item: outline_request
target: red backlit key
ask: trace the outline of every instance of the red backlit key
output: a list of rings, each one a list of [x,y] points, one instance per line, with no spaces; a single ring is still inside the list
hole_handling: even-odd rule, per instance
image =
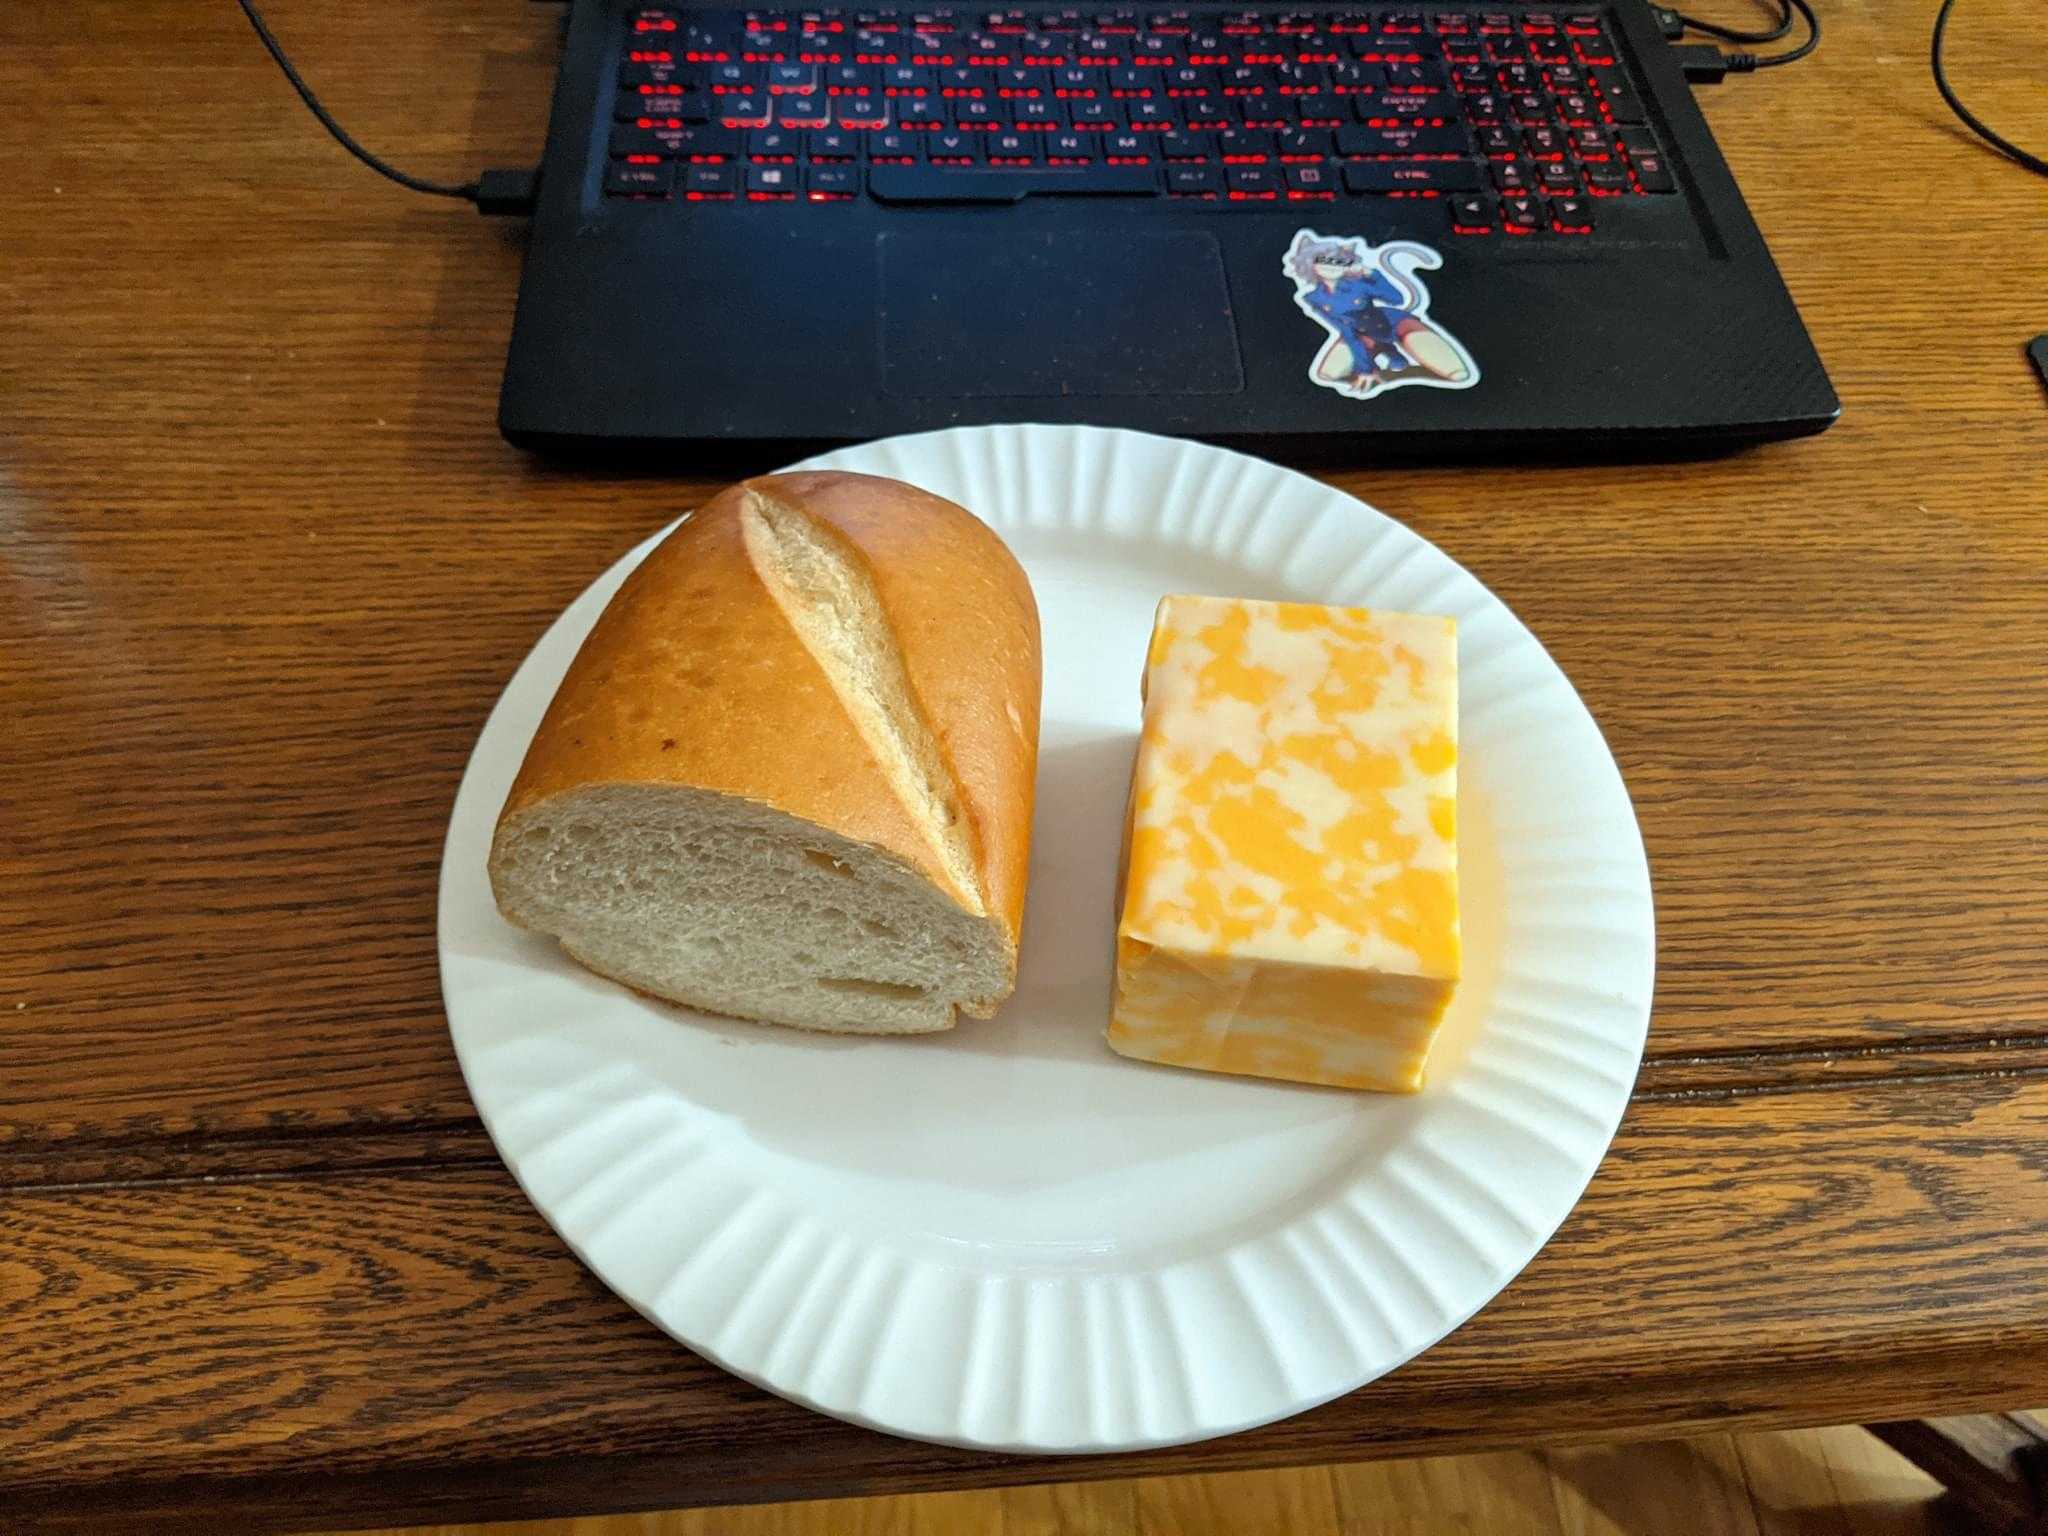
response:
[[[1556,97],[1558,110],[1566,123],[1575,127],[1590,126],[1599,122],[1598,108],[1590,96],[1582,92],[1563,92]]]
[[[1349,156],[1379,156],[1402,157],[1432,155],[1465,155],[1471,153],[1471,146],[1464,128],[1456,126],[1437,128],[1377,128],[1355,125],[1337,129],[1337,146],[1339,153]]]
[[[860,166],[812,166],[803,177],[803,195],[813,203],[842,203],[860,196]]]
[[[1360,120],[1370,123],[1376,118],[1390,119],[1393,123],[1414,126],[1444,126],[1456,122],[1460,115],[1458,99],[1447,92],[1417,94],[1386,93],[1351,97],[1356,114]]]
[[[1270,132],[1250,130],[1226,130],[1215,135],[1217,152],[1226,164],[1264,164],[1275,155],[1275,139]]]
[[[1069,132],[1055,132],[1047,137],[1044,152],[1048,164],[1088,164],[1097,159],[1097,143],[1109,136]]]
[[[1616,124],[1630,125],[1646,122],[1641,100],[1620,70],[1611,68],[1591,71],[1592,79]]]
[[[1333,167],[1320,164],[1288,165],[1283,172],[1289,193],[1302,193],[1320,196],[1334,195],[1337,187],[1337,176]]]
[[[1046,130],[1063,124],[1064,116],[1060,104],[1049,100],[1032,99],[1028,100],[1015,100],[999,104],[1008,107],[1013,126],[1029,130]]]
[[[792,165],[775,164],[749,166],[746,182],[748,193],[772,197],[793,197],[799,181],[800,171]]]
[[[1581,160],[1602,160],[1610,158],[1613,153],[1613,145],[1607,134],[1602,129],[1590,127],[1572,130],[1569,137],[1572,150]]]
[[[1491,158],[1511,158],[1520,154],[1520,142],[1514,130],[1497,125],[1483,127],[1477,130],[1478,152]]]
[[[879,163],[915,163],[923,157],[926,135],[896,131],[871,135],[868,142],[869,160]]]
[[[859,160],[864,136],[848,130],[830,130],[806,135],[805,146],[809,158],[815,161],[848,161]]]
[[[1630,162],[1638,185],[1645,193],[1664,194],[1676,192],[1676,182],[1661,152],[1631,156]]]
[[[1582,234],[1592,233],[1594,225],[1593,209],[1589,200],[1581,197],[1551,197],[1549,204],[1552,227],[1560,232]]]
[[[641,164],[614,162],[607,168],[604,184],[605,193],[610,196],[659,199],[669,197],[673,187],[675,166],[671,163]]]
[[[701,70],[681,63],[672,57],[666,60],[649,59],[641,62],[628,62],[621,66],[619,83],[622,88],[634,90],[643,85],[677,85],[695,88],[702,84]]]
[[[1226,169],[1225,176],[1228,193],[1233,200],[1268,200],[1277,198],[1280,188],[1278,175],[1272,168],[1261,166],[1231,166]]]
[[[982,141],[985,136],[980,133],[946,131],[927,135],[925,140],[928,158],[933,164],[945,166],[970,166],[979,164],[982,158]]]
[[[1283,160],[1301,160],[1320,159],[1332,153],[1333,135],[1326,129],[1283,132],[1277,139],[1278,150]]]
[[[1346,104],[1348,98],[1332,94],[1315,94],[1293,98],[1293,117],[1305,128],[1328,128],[1337,126],[1350,119],[1351,114]]]
[[[1018,167],[1035,165],[1040,160],[1037,135],[1010,133],[995,133],[987,136],[985,151],[987,162],[991,165]]]
[[[1491,162],[1490,169],[1492,181],[1496,189],[1503,193],[1525,193],[1531,190],[1532,182],[1528,171],[1520,162],[1509,160]]]
[[[1509,234],[1529,234],[1546,228],[1545,212],[1539,199],[1528,196],[1514,196],[1503,199],[1501,205],[1502,226]]]
[[[1393,89],[1412,91],[1429,91],[1443,89],[1447,83],[1442,67],[1426,63],[1389,63],[1385,67],[1388,86]]]
[[[881,129],[890,126],[892,102],[886,98],[878,96],[853,97],[843,96],[831,99],[831,118],[833,126],[854,129]]]
[[[1167,167],[1167,190],[1170,195],[1184,197],[1214,197],[1221,189],[1221,177],[1216,167],[1208,165],[1180,164]]]
[[[1165,135],[1122,132],[1105,134],[1073,135],[1085,142],[1099,143],[1104,157],[1112,163],[1140,165],[1152,163],[1163,151],[1156,146]]]
[[[1491,234],[1496,226],[1497,208],[1494,199],[1483,194],[1450,197],[1448,202],[1453,230],[1461,234]]]
[[[1562,161],[1545,161],[1536,164],[1537,181],[1540,188],[1546,192],[1571,194],[1578,192],[1578,179],[1572,167]]]
[[[976,99],[957,99],[947,104],[950,109],[952,122],[959,127],[988,127],[1007,120],[1008,114],[1003,109],[1003,104],[990,100]]]
[[[1652,134],[1646,129],[1624,129],[1616,136],[1626,152],[1637,183],[1647,193],[1669,193],[1676,191],[1676,185],[1665,158]]]
[[[1562,132],[1555,127],[1542,126],[1526,129],[1525,138],[1528,152],[1534,159],[1545,160],[1562,158],[1565,148],[1565,141]]]
[[[1628,173],[1618,162],[1610,161],[1586,165],[1583,170],[1584,181],[1589,191],[1598,196],[1617,196],[1632,190]]]
[[[715,99],[718,119],[724,126],[737,128],[765,127],[770,119],[770,98],[764,93],[729,94]],[[796,98],[781,98],[788,102]],[[790,120],[786,117],[782,120],[786,123]]]
[[[1210,158],[1215,135],[1172,131],[1147,136],[1156,141],[1159,154],[1168,161],[1204,161]]]
[[[665,156],[670,150],[662,132],[651,125],[643,128],[633,123],[619,123],[613,128],[609,141],[609,154],[616,158],[638,155]]]
[[[728,200],[734,196],[737,184],[737,167],[725,164],[690,165],[684,171],[683,191],[686,198],[692,200]]]
[[[1345,164],[1343,171],[1345,186],[1354,193],[1373,195],[1436,192],[1476,192],[1480,187],[1478,168],[1469,161],[1354,161]]]
[[[616,98],[614,115],[617,120],[630,121],[642,118],[673,118],[687,122],[706,122],[711,114],[711,99],[699,91],[648,90],[644,91],[621,91]]]
[[[785,128],[800,129],[825,126],[830,120],[830,101],[823,95],[783,96],[774,98],[774,117],[777,124]],[[739,98],[724,98],[728,103]]]
[[[1492,93],[1482,93],[1464,97],[1464,115],[1467,121],[1475,126],[1488,126],[1504,122],[1505,110],[1501,97]]]
[[[747,155],[752,161],[795,163],[804,136],[796,132],[784,129],[759,130],[749,135],[747,142]]]

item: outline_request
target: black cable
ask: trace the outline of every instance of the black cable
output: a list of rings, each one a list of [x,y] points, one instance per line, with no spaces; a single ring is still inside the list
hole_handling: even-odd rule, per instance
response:
[[[479,194],[479,183],[474,181],[459,184],[434,182],[400,171],[363,147],[331,115],[310,89],[285,54],[251,0],[236,0],[262,44],[306,106],[321,124],[348,153],[377,173],[404,187],[417,192],[475,202]]]
[[[1671,12],[1687,30],[1725,41],[1744,44],[1762,44],[1776,42],[1790,33],[1794,24],[1795,13],[1791,0],[1778,0],[1779,14],[1776,25],[1768,31],[1745,30],[1699,19],[1682,12]]]
[[[1731,72],[1743,72],[1792,64],[1812,54],[1818,47],[1821,36],[1821,23],[1809,0],[1789,0],[1789,4],[1806,26],[1807,36],[1799,45],[1783,53],[1760,57],[1750,52],[1727,55],[1727,65]]]
[[[1978,119],[1957,96],[1948,79],[1944,59],[1944,43],[1946,27],[1956,0],[1942,0],[1933,27],[1930,58],[1935,85],[1945,103],[1970,130],[2001,153],[2037,174],[2048,175],[2048,160],[2025,151],[2003,137]]]

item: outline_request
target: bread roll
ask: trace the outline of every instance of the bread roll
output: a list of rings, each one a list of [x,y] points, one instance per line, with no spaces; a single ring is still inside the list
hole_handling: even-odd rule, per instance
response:
[[[796,473],[741,482],[689,517],[628,577],[582,645],[537,732],[499,818],[489,863],[494,894],[509,921],[556,938],[580,964],[646,993],[718,1013],[841,1033],[918,1033],[951,1028],[957,1008],[984,1017],[1013,989],[1027,873],[1040,707],[1040,641],[1036,608],[1025,575],[998,536],[961,507],[897,481],[843,473]]]

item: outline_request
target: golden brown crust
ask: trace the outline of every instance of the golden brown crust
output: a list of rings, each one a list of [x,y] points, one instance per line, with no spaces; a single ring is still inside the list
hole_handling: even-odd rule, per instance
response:
[[[593,784],[667,784],[719,791],[761,802],[887,852],[951,892],[952,882],[843,707],[821,665],[793,631],[748,556],[739,512],[749,486],[828,524],[866,562],[924,716],[953,775],[978,854],[984,899],[1014,945],[1020,932],[1028,859],[1041,683],[1038,619],[1026,577],[995,533],[961,508],[902,483],[870,476],[822,472],[764,478],[729,488],[681,525],[628,578],[587,637],[543,719],[499,817],[498,825],[552,795]]]
[[[1020,934],[1027,875],[1041,702],[1041,639],[1035,602],[1025,573],[994,531],[955,504],[899,482],[835,471],[768,477],[757,484],[829,524],[864,556],[902,652],[912,687],[952,774],[980,857],[983,892],[990,914],[1002,920],[1014,946]]]

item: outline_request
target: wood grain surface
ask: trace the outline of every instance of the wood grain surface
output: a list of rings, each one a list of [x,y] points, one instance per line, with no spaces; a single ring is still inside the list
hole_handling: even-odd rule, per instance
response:
[[[495,695],[544,625],[595,573],[711,483],[560,472],[507,449],[491,424],[519,263],[519,229],[378,182],[319,135],[226,2],[0,5],[0,951],[0,1505],[50,1523],[235,1511],[241,1527],[671,1503],[1110,1474],[913,1447],[808,1417],[701,1365],[610,1299],[545,1231],[491,1157],[448,1050],[432,941],[440,841],[461,767]],[[1387,469],[1333,476],[1463,560],[1530,623],[1582,690],[1637,798],[1657,888],[1661,964],[1649,1062],[1614,1156],[1550,1251],[1480,1319],[1399,1376],[1297,1422],[1139,1465],[1177,1470],[1665,1429],[1728,1419],[1811,1422],[2001,1405],[2041,1395],[2048,1319],[2039,1284],[2048,1200],[2048,404],[2021,351],[2048,323],[2048,199],[2041,184],[1962,135],[1931,90],[1918,0],[1834,0],[1816,58],[1711,91],[1708,110],[1846,404],[1825,437],[1686,466]],[[535,156],[551,81],[555,9],[511,0],[271,0],[270,19],[344,122],[412,171],[453,177]],[[1967,0],[1950,46],[1956,83],[1995,125],[2040,145],[2048,18],[2029,0]]]
[[[486,1525],[462,1523],[379,1533],[383,1536],[1488,1536],[1965,1536],[1936,1502],[1941,1486],[1856,1426],[1708,1435],[1682,1440],[1380,1460],[1336,1465],[1112,1479],[1093,1482],[550,1519]]]

